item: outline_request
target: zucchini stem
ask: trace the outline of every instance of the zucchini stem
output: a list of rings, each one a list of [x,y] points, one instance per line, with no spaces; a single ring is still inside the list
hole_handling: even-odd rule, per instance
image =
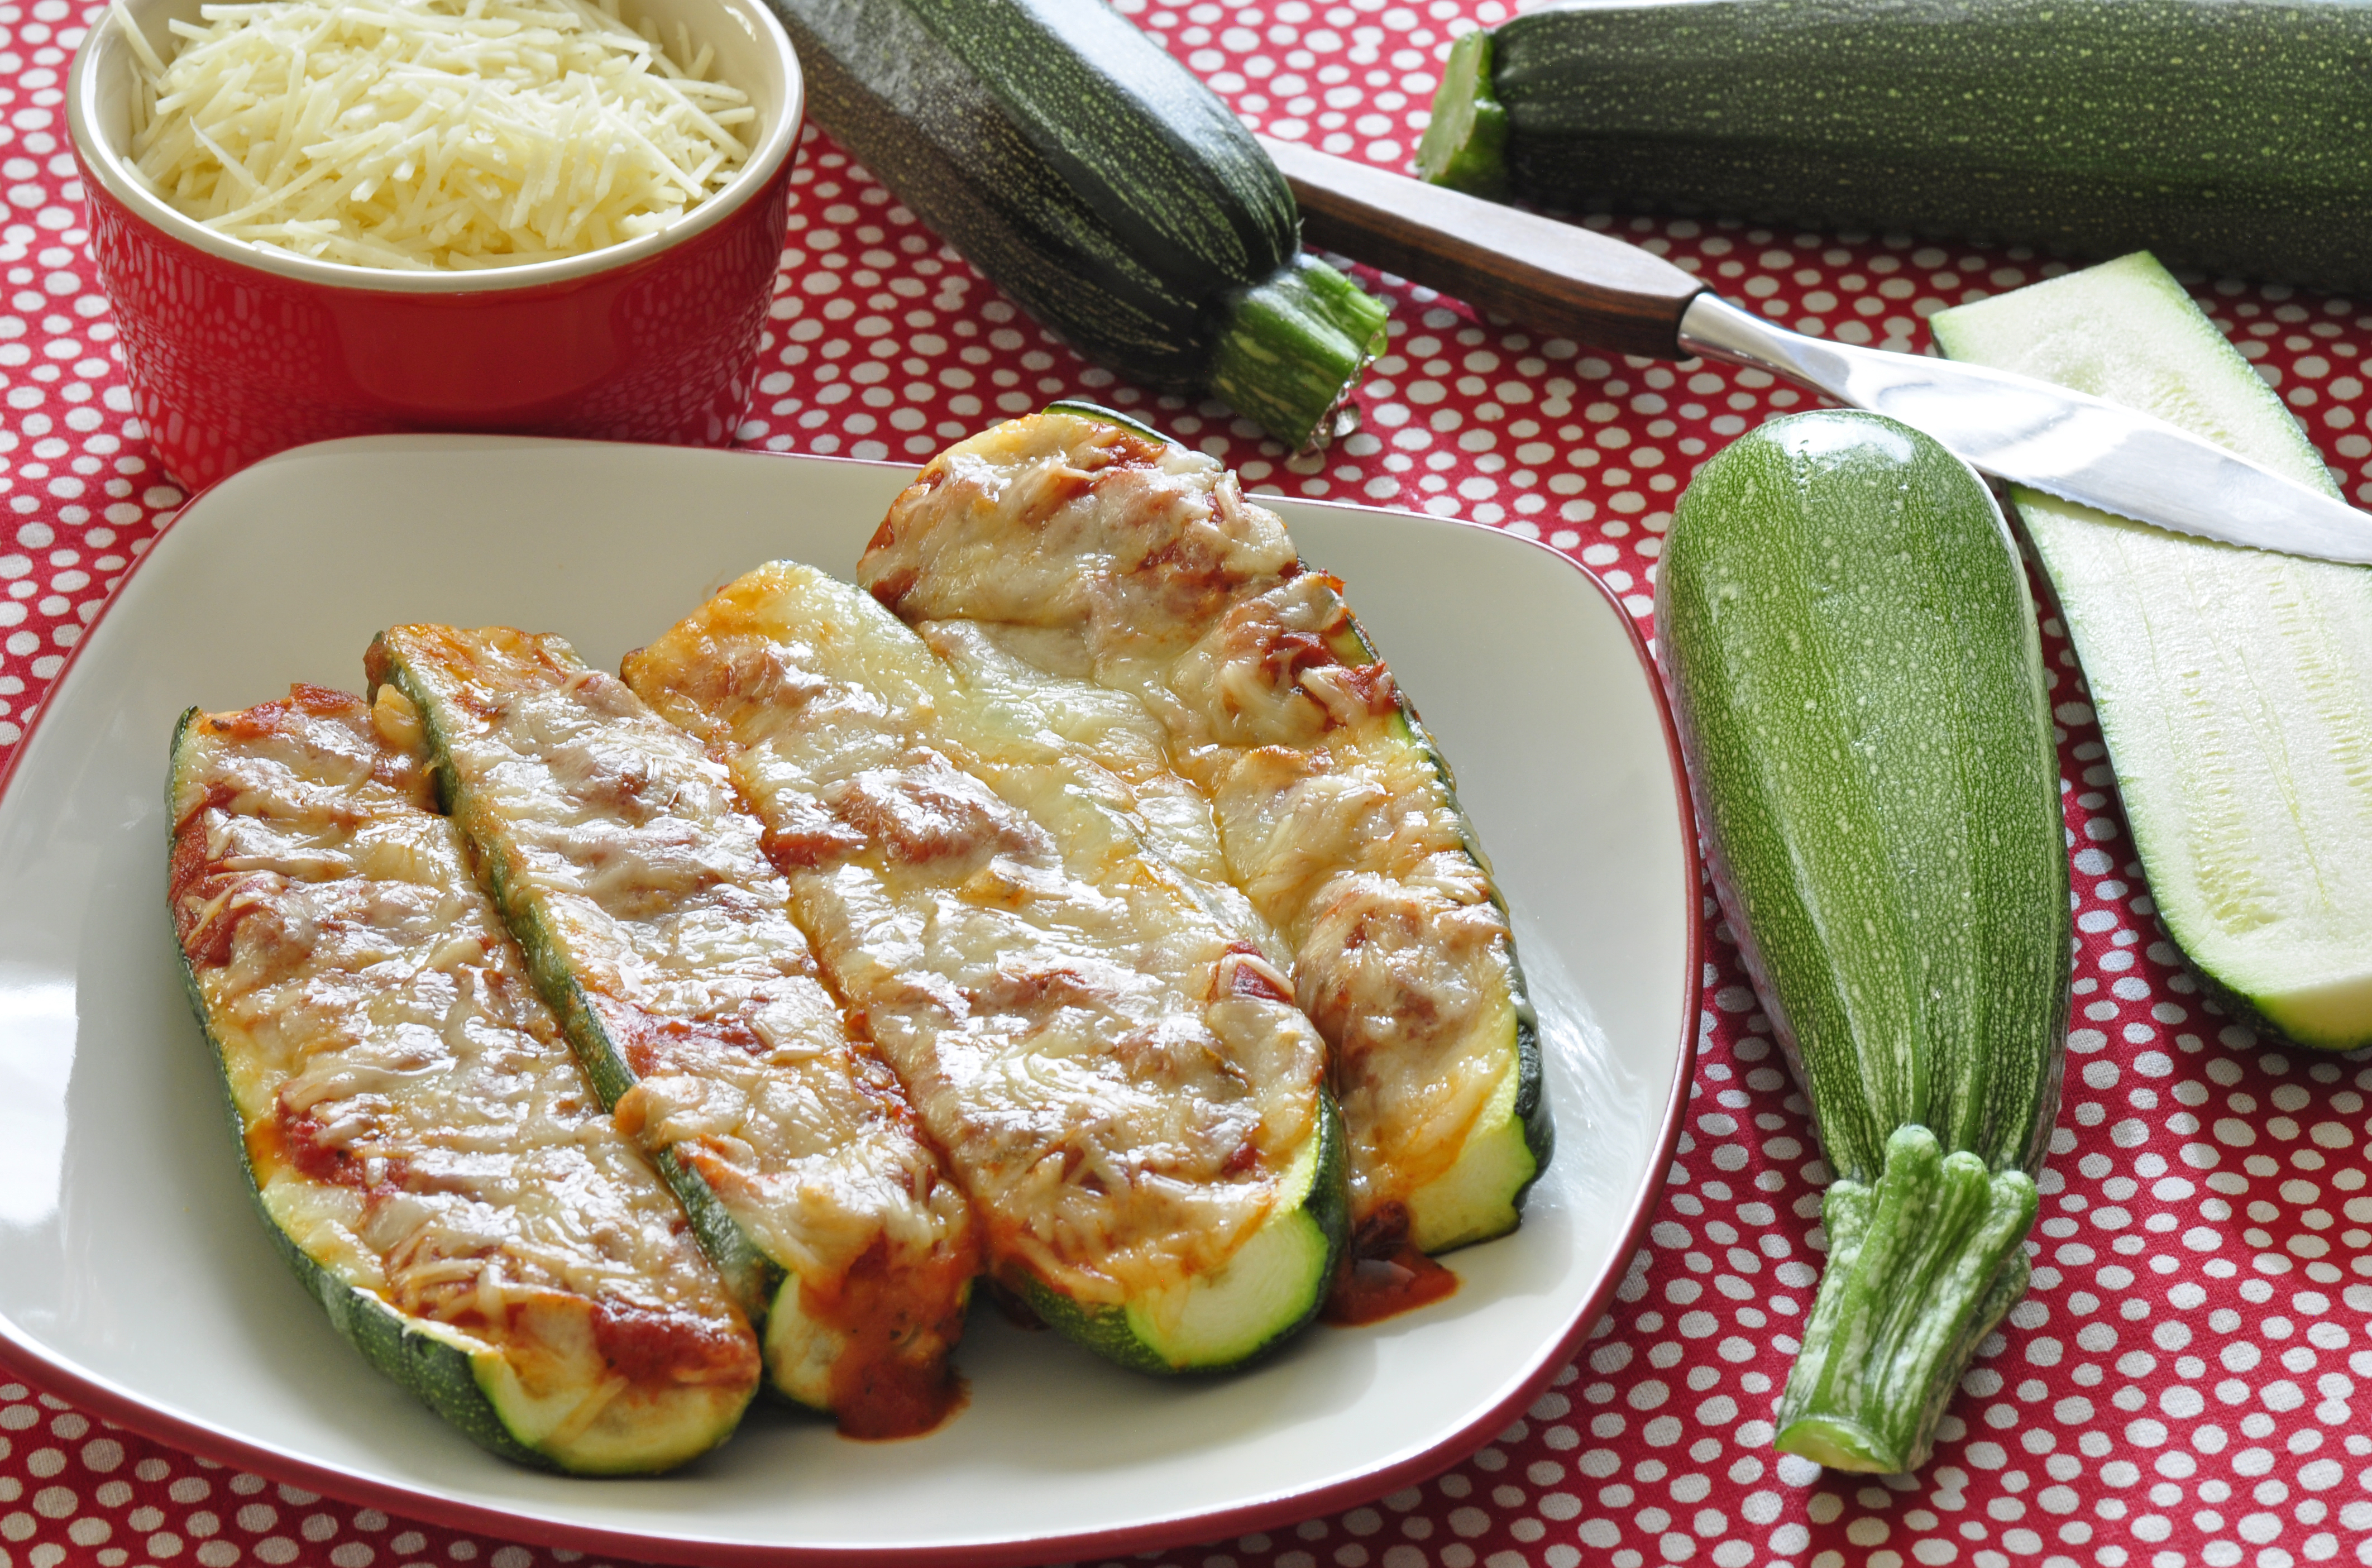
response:
[[[1365,364],[1386,347],[1386,307],[1337,270],[1304,252],[1259,285],[1230,292],[1221,299],[1206,382],[1213,392],[1296,452],[1317,443],[1327,417],[1342,403]]]
[[[1415,173],[1423,180],[1487,197],[1503,197],[1509,184],[1505,157],[1508,122],[1505,106],[1492,95],[1493,40],[1488,29],[1476,29],[1457,40],[1446,63],[1443,79],[1431,107],[1429,122],[1415,155]]]
[[[1963,1151],[1946,1156],[1931,1131],[1906,1124],[1889,1137],[1883,1174],[1871,1185],[1842,1179],[1831,1185],[1822,1209],[1831,1251],[1803,1344],[1779,1406],[1775,1446],[1840,1469],[1883,1473],[1913,1471],[1928,1459],[1936,1424],[1974,1349],[2024,1292],[2030,1269],[2022,1243],[2039,1211],[2035,1182],[2019,1168],[1992,1173],[1979,1156]]]

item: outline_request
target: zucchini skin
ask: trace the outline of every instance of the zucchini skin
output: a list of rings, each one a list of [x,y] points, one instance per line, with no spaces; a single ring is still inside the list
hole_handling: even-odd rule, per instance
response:
[[[2361,86],[2372,64],[2372,8],[2346,0],[1699,0],[1690,5],[1581,4],[1541,9],[1462,41],[1433,113],[1442,130],[1419,155],[1419,172],[1440,182],[1572,206],[1606,203],[1711,212],[1829,227],[1873,227],[2032,243],[2104,257],[2145,246],[2171,262],[2343,290],[2372,282],[2372,111]]]
[[[2023,1290],[2036,1187],[2056,1112],[2068,1002],[2072,928],[2055,749],[2034,607],[2007,528],[1980,480],[1927,436],[1876,415],[1832,411],[1776,419],[1738,440],[1702,469],[1679,506],[1657,596],[1658,639],[1718,895],[1762,1005],[1808,1090],[1824,1152],[1837,1175],[1825,1202],[1832,1251],[1778,1417],[1777,1446],[1840,1468],[1892,1473],[1917,1468],[1969,1353]]]
[[[1084,354],[1160,390],[1186,393],[1211,387],[1290,447],[1305,446],[1382,340],[1383,307],[1314,259],[1298,257],[1297,211],[1284,178],[1236,118],[1173,58],[1099,0],[768,0],[798,49],[815,118],[971,262]]]

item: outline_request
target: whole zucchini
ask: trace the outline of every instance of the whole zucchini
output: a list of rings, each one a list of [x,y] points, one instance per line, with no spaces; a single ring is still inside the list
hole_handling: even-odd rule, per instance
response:
[[[2346,290],[2372,282],[2372,134],[2364,81],[2372,65],[2372,8],[2355,0],[1700,0],[1681,5],[1619,0],[1548,6],[1458,41],[1417,159],[1420,175],[1441,183],[1569,205],[1607,203],[1697,210],[1828,226],[1868,226],[2038,243],[2100,256],[2146,246],[2169,261]]]
[[[2024,1249],[2058,1097],[2072,934],[2056,763],[2034,608],[2002,516],[1976,475],[1925,436],[1875,415],[1825,411],[1767,423],[1706,464],[1678,507],[1657,604],[1660,644],[1717,889],[1764,1009],[1803,1077],[1834,1179],[1824,1204],[1830,1259],[1778,1415],[1777,1446],[1838,1468],[1893,1473],[1917,1468],[1970,1353],[2026,1288]]]
[[[1098,0],[769,0],[799,51],[814,117],[949,243],[1080,352],[1157,389],[1184,393],[1208,389],[1290,447],[1308,446],[1383,340],[1384,307],[1335,270],[1298,251],[1297,213],[1286,182],[1250,134],[1181,64]]]
[[[2021,489],[2012,499],[2052,584],[2081,660],[2132,833],[2162,921],[2200,969],[2300,1044],[2344,1050],[2372,1042],[2372,818],[2366,818],[2364,758],[2372,744],[2372,570],[2192,540]],[[1936,315],[1932,330],[1947,356],[2020,372],[2156,413],[2296,480],[2337,493],[2319,454],[2282,401],[2160,265],[2141,254]]]

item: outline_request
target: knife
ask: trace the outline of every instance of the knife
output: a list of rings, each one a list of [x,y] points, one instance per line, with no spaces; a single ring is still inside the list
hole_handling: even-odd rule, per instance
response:
[[[1923,356],[1850,345],[1790,331],[1722,298],[1692,273],[1615,238],[1324,154],[1305,145],[1262,139],[1299,202],[1307,240],[1529,325],[1624,354],[1668,359],[1707,356],[1783,376],[1845,404],[1878,412],[1924,431],[1978,470],[2122,517],[2226,543],[2352,563],[2372,563],[2372,517],[2327,494],[2270,471],[2152,416],[2031,377]]]

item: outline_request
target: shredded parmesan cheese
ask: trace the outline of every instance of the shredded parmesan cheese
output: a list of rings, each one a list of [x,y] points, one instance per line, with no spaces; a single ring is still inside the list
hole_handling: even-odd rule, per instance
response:
[[[116,0],[115,15],[139,66],[132,150],[134,165],[163,200],[228,237],[332,262],[396,269],[481,269],[556,259],[629,240],[662,228],[727,182],[749,151],[735,131],[757,118],[744,91],[705,78],[715,54],[679,25],[672,57],[648,20],[639,33],[620,19],[615,0],[282,0],[203,6],[203,26],[172,22],[183,42],[169,63],[160,60]]]

